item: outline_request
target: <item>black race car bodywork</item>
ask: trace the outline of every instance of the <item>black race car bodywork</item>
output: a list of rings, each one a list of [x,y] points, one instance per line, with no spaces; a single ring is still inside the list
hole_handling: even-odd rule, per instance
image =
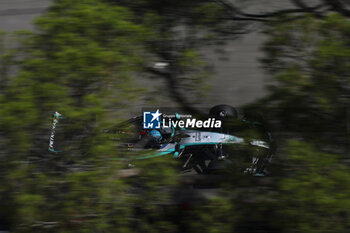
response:
[[[129,159],[127,155],[121,160],[126,160],[131,164],[138,160],[164,156],[180,160],[182,165],[182,169],[186,171],[194,170],[198,173],[211,173],[219,171],[232,165],[242,170],[242,172],[250,173],[254,175],[264,175],[267,173],[266,168],[273,156],[275,147],[271,134],[264,125],[263,123],[245,117],[238,119],[238,115],[236,110],[230,106],[225,105],[221,105],[211,108],[209,115],[216,117],[223,122],[221,129],[191,129],[171,127],[167,128],[153,129],[143,129],[142,116],[135,117],[112,128],[104,131],[105,133],[121,135],[128,135],[122,139],[122,146],[118,149],[125,150],[126,154],[131,151],[135,152],[140,151],[142,155]],[[56,112],[54,118],[50,139],[49,150],[53,152],[59,152],[54,148],[55,132],[56,124],[62,116]]]
[[[125,146],[132,151],[138,150],[145,151],[149,150],[149,152],[139,157],[134,158],[134,160],[145,159],[149,159],[160,156],[167,156],[181,161],[183,171],[194,170],[198,173],[213,173],[233,165],[243,171],[255,175],[264,175],[267,173],[266,168],[271,161],[275,149],[274,142],[270,133],[264,123],[251,118],[244,117],[238,120],[238,115],[236,110],[230,106],[224,105],[214,106],[210,111],[209,116],[216,117],[223,122],[221,129],[190,129],[175,127],[157,129],[159,138],[153,136],[154,129],[144,129],[142,123],[142,116],[135,117],[118,126],[113,130],[107,132],[124,133],[123,128],[133,126],[134,137],[130,138],[125,141]]]

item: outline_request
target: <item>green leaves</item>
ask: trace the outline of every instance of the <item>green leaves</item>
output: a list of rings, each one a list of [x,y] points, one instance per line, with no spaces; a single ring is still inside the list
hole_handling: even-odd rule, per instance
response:
[[[294,141],[290,141],[287,147],[287,156],[284,162],[289,168],[287,177],[280,180],[281,196],[280,200],[281,206],[279,211],[288,232],[301,232],[307,229],[310,232],[326,232],[330,231],[337,232],[343,232],[348,226],[349,206],[350,190],[346,184],[350,181],[349,170],[348,166],[342,164],[337,155],[324,153],[318,151],[313,147],[305,143]]]
[[[119,154],[107,139],[101,136],[101,126],[111,123],[105,113],[117,108],[122,103],[128,103],[138,96],[138,92],[132,92],[131,76],[139,69],[138,65],[142,59],[142,47],[147,33],[143,27],[131,22],[132,15],[126,8],[112,5],[97,0],[55,1],[52,8],[42,17],[37,20],[37,32],[19,35],[26,42],[20,44],[20,71],[9,79],[3,92],[0,90],[0,118],[2,155],[12,167],[2,166],[3,179],[1,184],[8,198],[13,200],[12,204],[16,209],[11,223],[18,232],[45,232],[47,228],[55,232],[64,232],[75,231],[87,232],[92,229],[110,229],[118,226],[128,228],[121,220],[115,223],[113,211],[121,210],[125,212],[129,208],[127,204],[122,205],[113,195],[119,196],[122,200],[125,186],[116,175],[121,162],[110,161]],[[56,111],[61,112],[68,121],[64,124],[58,123],[63,135],[63,153],[51,154],[47,151],[49,130],[52,119],[51,114]],[[3,52],[0,59],[6,69],[12,57]],[[109,211],[108,206],[114,207]]]
[[[345,143],[346,109],[349,103],[348,93],[350,86],[350,50],[348,36],[350,28],[350,21],[337,14],[330,14],[323,19],[317,19],[310,16],[303,19],[285,23],[275,23],[266,30],[269,38],[264,47],[265,56],[262,61],[265,67],[274,78],[275,83],[270,88],[270,97],[266,106],[273,106],[270,112],[278,118],[284,130],[293,131],[298,130],[304,137],[320,140],[315,132],[320,132],[325,136],[323,143],[334,142],[334,137],[328,135],[335,133],[342,134],[339,143]]]

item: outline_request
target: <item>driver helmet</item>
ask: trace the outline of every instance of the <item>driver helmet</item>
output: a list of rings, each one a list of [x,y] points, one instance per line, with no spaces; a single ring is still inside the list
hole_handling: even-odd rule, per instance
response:
[[[149,134],[155,142],[160,142],[162,140],[162,136],[160,132],[161,131],[155,130],[151,130],[149,133]]]

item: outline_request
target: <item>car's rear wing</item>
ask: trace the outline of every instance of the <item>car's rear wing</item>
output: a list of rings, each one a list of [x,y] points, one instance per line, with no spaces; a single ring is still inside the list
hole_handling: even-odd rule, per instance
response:
[[[59,119],[63,119],[64,118],[61,113],[55,112],[53,115],[53,121],[51,129],[51,132],[49,140],[49,145],[48,149],[49,151],[57,153],[58,152],[62,152],[59,150],[57,150],[55,141],[56,131],[57,125],[59,121]]]

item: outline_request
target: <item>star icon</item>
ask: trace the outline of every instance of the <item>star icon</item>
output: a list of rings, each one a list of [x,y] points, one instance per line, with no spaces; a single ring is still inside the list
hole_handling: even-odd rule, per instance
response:
[[[155,119],[159,120],[159,115],[160,117],[162,113],[159,113],[159,109],[158,108],[156,112],[151,114],[153,117],[151,121],[152,123]]]

